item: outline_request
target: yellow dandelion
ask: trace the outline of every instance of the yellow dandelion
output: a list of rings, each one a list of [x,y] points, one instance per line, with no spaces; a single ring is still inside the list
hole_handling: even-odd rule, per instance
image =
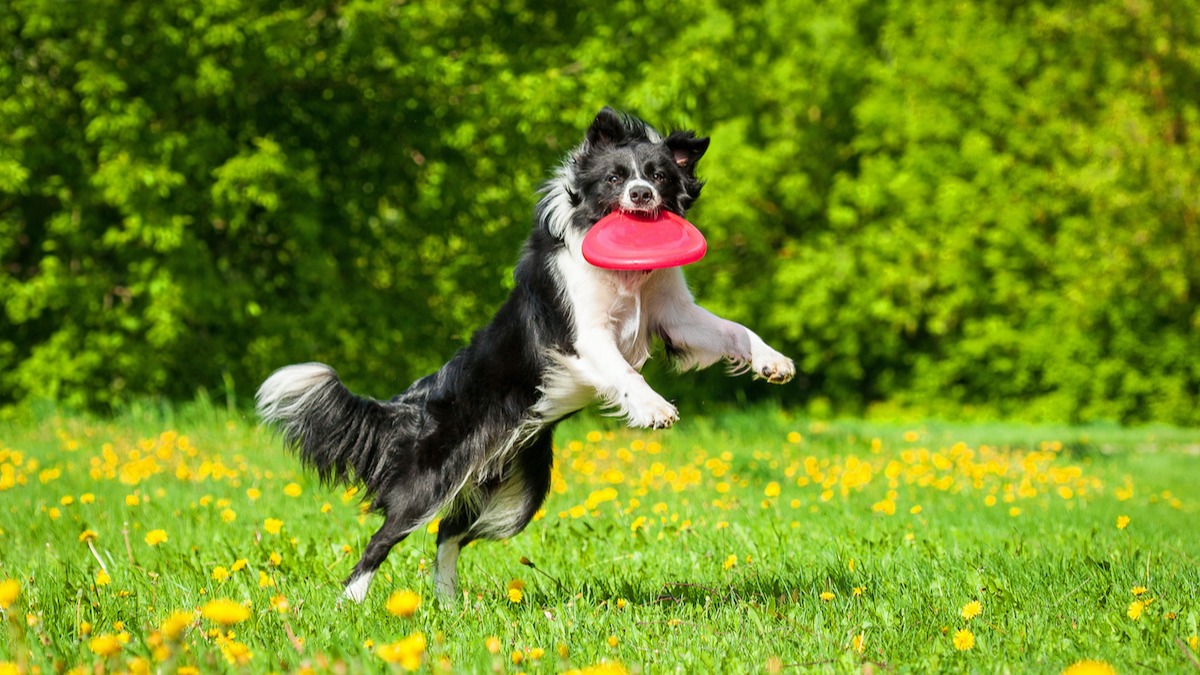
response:
[[[619,642],[618,638],[614,635],[610,635],[607,639],[607,643],[610,648],[616,648]]]
[[[1132,594],[1136,596],[1140,596],[1146,593],[1148,589],[1142,586],[1135,586],[1131,588]]]
[[[290,603],[284,595],[280,594],[272,597],[270,600],[271,607],[281,614],[287,613],[290,609]]]
[[[20,596],[21,587],[18,581],[14,579],[6,579],[0,583],[0,608],[6,609],[14,604]]]
[[[829,591],[824,591],[819,596],[820,600],[826,602],[830,602],[836,597],[835,594]]]
[[[192,624],[195,619],[195,615],[191,612],[177,611],[170,614],[163,622],[160,627],[161,634],[171,641],[179,641],[188,627]]]
[[[246,559],[238,559],[232,564],[230,568],[231,572],[237,572],[243,569],[247,566],[248,562]]]
[[[519,650],[514,650],[510,655],[510,659],[511,663],[515,665],[519,665],[523,662],[525,657],[523,652]]]
[[[421,603],[421,597],[416,593],[410,590],[400,590],[391,594],[387,601],[386,606],[387,611],[393,615],[405,618],[411,617],[415,614]]]
[[[201,611],[202,616],[216,623],[226,626],[234,625],[250,618],[250,610],[244,606],[234,601],[226,599],[215,599],[205,604]]]
[[[426,640],[423,634],[418,632],[392,644],[382,645],[376,649],[376,655],[386,662],[398,664],[401,668],[407,671],[413,671],[420,668],[426,647]]]
[[[260,588],[269,588],[275,586],[275,581],[264,571],[260,570],[258,584]]]
[[[94,503],[95,499],[95,495],[92,493],[83,493],[79,499],[80,503],[85,504],[89,504]]]
[[[499,638],[495,636],[488,636],[485,641],[485,645],[490,654],[498,655],[502,646]]]
[[[731,553],[725,560],[723,564],[723,568],[727,570],[737,565],[737,556]]]
[[[523,590],[516,588],[508,588],[507,595],[510,603],[517,604],[522,602],[524,595]]]
[[[108,634],[104,634],[90,639],[88,643],[89,650],[98,655],[104,657],[109,657],[121,651],[122,645],[119,639],[115,636]]]
[[[1147,604],[1141,600],[1130,603],[1130,604],[1127,610],[1127,616],[1133,620],[1138,620],[1142,614]]]
[[[960,651],[964,651],[972,649],[975,644],[975,638],[972,632],[967,629],[960,629],[955,634],[953,638],[953,646]]]
[[[281,520],[273,518],[268,518],[264,520],[263,527],[269,534],[278,535],[283,525]]]
[[[865,587],[861,586],[857,586],[853,588],[853,595],[856,597],[862,596],[865,592]]]
[[[332,509],[331,503],[326,502],[320,507],[320,512],[324,514],[329,513]]]
[[[1200,651],[1200,636],[1194,635],[1188,638],[1188,643],[1193,651]]]
[[[131,494],[126,496],[124,500],[126,505],[131,507],[136,506],[140,503],[139,497],[135,494]]]
[[[1061,675],[1117,675],[1116,669],[1106,662],[1097,660],[1081,660],[1069,666],[1062,671]]]
[[[260,498],[262,494],[260,489],[255,488],[250,488],[245,491],[247,496],[250,500],[254,501]]]
[[[273,551],[268,557],[268,564],[272,566],[277,567],[281,564],[282,560],[281,555],[277,552]]]
[[[284,488],[284,494],[290,497],[299,497],[302,493],[302,489],[300,485],[294,482],[287,484]]]
[[[75,497],[72,495],[64,495],[60,500],[60,504],[63,506],[68,506],[72,505],[75,501]]]
[[[859,653],[863,653],[865,649],[865,633],[860,633],[852,639],[852,647],[855,652]]]
[[[164,529],[155,529],[155,530],[148,531],[144,539],[147,545],[152,546],[156,546],[168,540],[168,536]]]
[[[778,497],[781,492],[781,487],[779,483],[772,481],[767,484],[764,490],[765,497],[771,498]]]
[[[969,621],[982,613],[982,604],[978,601],[971,601],[963,606],[960,611],[962,618]]]
[[[221,566],[213,568],[212,575],[212,579],[218,582],[224,582],[230,575],[229,570]]]
[[[1130,521],[1130,517],[1126,515],[1117,516],[1116,525],[1117,528],[1123,530],[1129,525]]]
[[[94,582],[96,586],[108,586],[111,582],[111,576],[103,568],[97,571]]]
[[[85,529],[78,537],[78,541],[81,543],[92,542],[98,540],[98,534],[94,531],[89,529]]]
[[[531,660],[537,661],[544,657],[545,651],[544,649],[535,647],[529,650],[529,656]]]
[[[228,523],[233,522],[236,518],[236,513],[232,509],[226,508],[221,512],[220,517],[223,522]]]

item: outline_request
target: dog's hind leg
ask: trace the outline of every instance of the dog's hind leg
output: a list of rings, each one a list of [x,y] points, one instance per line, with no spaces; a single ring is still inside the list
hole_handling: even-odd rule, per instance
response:
[[[372,578],[392,548],[420,525],[421,521],[405,515],[397,517],[387,516],[384,523],[368,542],[362,557],[346,580],[343,597],[360,603],[365,597]]]
[[[542,504],[549,489],[553,456],[551,429],[545,429],[519,451],[513,462],[506,467],[502,476],[476,487],[476,492],[453,507],[449,516],[440,523],[434,578],[437,594],[445,601],[453,600],[457,592],[457,559],[462,548],[475,539],[501,539],[513,536],[525,528]]]

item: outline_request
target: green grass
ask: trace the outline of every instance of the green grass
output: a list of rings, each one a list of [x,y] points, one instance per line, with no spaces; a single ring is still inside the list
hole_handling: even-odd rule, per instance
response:
[[[252,420],[197,405],[178,411],[141,411],[108,422],[46,413],[7,423],[0,442],[0,576],[18,582],[21,596],[8,608],[0,660],[49,672],[101,664],[111,670],[192,666],[202,671],[386,670],[379,648],[419,632],[426,638],[422,670],[465,672],[548,672],[602,665],[646,672],[757,672],[766,670],[1056,672],[1081,659],[1102,659],[1120,670],[1195,671],[1200,591],[1200,433],[1184,430],[808,421],[770,409],[687,418],[669,432],[623,430],[615,420],[583,416],[559,427],[556,480],[542,516],[511,541],[475,543],[459,559],[463,598],[443,608],[432,597],[430,574],[435,535],[422,530],[394,549],[362,606],[338,605],[340,585],[379,521],[341,488],[324,488]],[[226,632],[197,617],[178,642],[163,638],[158,629],[173,611],[193,612],[216,597],[249,604],[250,618]],[[390,594],[407,588],[424,599],[412,618],[395,617],[385,609]],[[89,649],[91,637],[122,634],[128,641],[107,661]],[[252,657],[241,667],[230,665],[221,647],[246,646]],[[958,631],[971,631],[973,648],[955,649]],[[520,603],[509,600],[512,580],[525,583]],[[983,612],[968,621],[959,612],[974,600]],[[79,538],[86,529],[96,532],[95,555]],[[168,540],[151,547],[145,535],[163,529]],[[247,562],[220,582],[212,571]],[[1138,619],[1129,618],[1131,603],[1149,600]],[[102,559],[112,582],[96,585]],[[278,535],[264,527],[268,518],[283,522]],[[280,596],[289,604],[286,614],[271,608]],[[488,637],[498,638],[498,655],[488,650]]]

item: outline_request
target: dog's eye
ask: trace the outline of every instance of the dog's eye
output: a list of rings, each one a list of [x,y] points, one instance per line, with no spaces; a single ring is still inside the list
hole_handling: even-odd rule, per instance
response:
[[[614,173],[610,175],[607,179],[608,183],[615,185],[621,182],[624,179],[619,175]]]
[[[660,183],[664,182],[666,179],[666,173],[659,171],[655,171],[652,176],[654,181]]]

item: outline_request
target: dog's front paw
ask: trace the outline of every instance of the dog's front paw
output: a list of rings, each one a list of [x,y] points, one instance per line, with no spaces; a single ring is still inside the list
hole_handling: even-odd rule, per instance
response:
[[[751,367],[754,377],[764,379],[773,384],[782,384],[791,380],[796,372],[793,360],[772,350],[769,354],[755,355],[752,362]]]
[[[672,404],[651,391],[651,395],[642,397],[626,396],[625,405],[625,411],[630,427],[662,429],[670,427],[678,420],[678,411]]]

